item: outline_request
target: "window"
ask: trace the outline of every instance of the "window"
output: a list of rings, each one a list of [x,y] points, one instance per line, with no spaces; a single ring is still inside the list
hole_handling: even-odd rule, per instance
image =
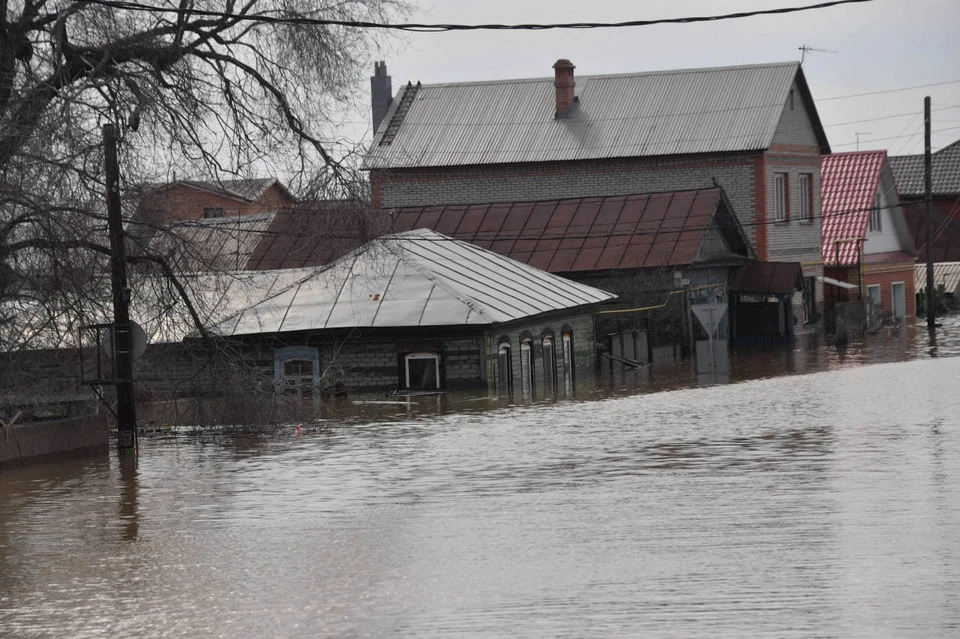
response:
[[[520,349],[521,379],[521,388],[524,396],[532,397],[534,389],[532,346],[531,340],[526,339],[521,342]]]
[[[512,352],[509,344],[504,343],[500,345],[498,352],[497,381],[498,395],[505,397],[512,396],[513,392]]]
[[[799,208],[798,213],[800,221],[805,222],[809,222],[813,220],[812,200],[813,200],[813,182],[811,174],[800,174],[798,182],[798,196]]]
[[[883,206],[882,205],[882,201],[879,191],[875,197],[873,208],[871,211],[869,221],[868,231],[874,233],[878,233],[882,232],[882,225],[881,218]]]
[[[203,212],[204,218],[221,218],[225,215],[223,207],[204,207]]]
[[[895,322],[903,322],[906,318],[905,282],[895,282],[891,284],[891,301],[893,318]]]
[[[275,388],[278,392],[289,393],[295,393],[300,396],[306,393],[311,395],[319,386],[320,377],[319,354],[318,348],[303,346],[278,347],[274,353],[274,374]]]
[[[867,285],[867,295],[869,303],[879,308],[881,304],[881,288],[879,284],[875,285]]]
[[[803,277],[803,290],[802,294],[803,304],[803,318],[805,325],[817,321],[816,304],[816,277]]]
[[[404,358],[405,388],[413,390],[436,390],[441,388],[440,379],[440,353],[422,352],[406,354]]]
[[[555,393],[557,384],[557,378],[556,357],[554,340],[552,336],[545,336],[542,341],[543,376],[544,378],[544,392],[548,395]]]
[[[574,368],[573,341],[571,333],[565,332],[562,336],[563,360],[565,391],[568,396],[572,396],[574,385]]]
[[[788,197],[788,176],[784,173],[774,173],[775,219],[776,222],[786,222],[789,220]]]

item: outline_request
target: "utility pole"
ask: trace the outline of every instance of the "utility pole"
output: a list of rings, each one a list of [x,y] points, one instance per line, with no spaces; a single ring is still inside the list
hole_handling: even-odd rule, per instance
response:
[[[111,282],[114,316],[112,344],[114,348],[113,369],[117,382],[118,452],[121,458],[137,456],[136,416],[133,379],[133,340],[129,315],[130,292],[126,275],[125,244],[119,187],[119,175],[116,127],[112,124],[105,124],[103,130],[105,161],[106,195],[111,254]]]
[[[926,269],[926,291],[927,321],[928,329],[935,330],[934,278],[933,261],[931,202],[932,180],[931,141],[931,99],[928,95],[924,101],[924,120],[925,140],[924,163],[926,239],[927,262]]]

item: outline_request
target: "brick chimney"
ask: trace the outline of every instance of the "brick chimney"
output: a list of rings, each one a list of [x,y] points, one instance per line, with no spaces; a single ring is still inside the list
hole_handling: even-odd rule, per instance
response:
[[[566,117],[575,100],[575,89],[574,70],[575,66],[568,60],[564,59],[559,59],[553,66],[555,73],[556,110],[555,117],[559,118]]]
[[[375,62],[375,71],[374,76],[371,76],[371,100],[373,132],[376,133],[389,108],[392,98],[392,79],[387,73],[385,61]]]

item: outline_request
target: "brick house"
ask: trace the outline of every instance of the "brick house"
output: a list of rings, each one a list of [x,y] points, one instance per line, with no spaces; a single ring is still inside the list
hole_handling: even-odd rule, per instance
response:
[[[960,139],[931,155],[931,180],[932,256],[934,263],[960,261]],[[908,225],[913,236],[918,260],[925,263],[927,259],[925,190],[924,177],[924,155],[897,156],[889,158]]]
[[[281,182],[275,178],[209,181],[178,180],[170,183],[149,185],[141,188],[137,210],[137,218],[152,223],[171,223],[213,218],[252,215],[274,212],[294,205],[297,201]]]
[[[808,305],[819,306],[823,298],[820,238],[820,156],[831,152],[800,64],[796,62],[688,70],[574,77],[574,64],[560,59],[549,78],[427,85],[407,83],[390,101],[374,100],[374,120],[379,123],[367,160],[373,205],[388,208],[580,198],[722,187],[759,260],[801,263]],[[382,66],[371,80],[377,97],[389,78]],[[802,318],[804,303],[795,295],[794,316]]]
[[[899,322],[916,315],[914,276],[916,257],[911,236],[901,207],[893,174],[886,150],[831,154],[822,158],[821,171],[823,211],[822,246],[828,302],[842,302],[861,297],[866,299],[875,312]]]

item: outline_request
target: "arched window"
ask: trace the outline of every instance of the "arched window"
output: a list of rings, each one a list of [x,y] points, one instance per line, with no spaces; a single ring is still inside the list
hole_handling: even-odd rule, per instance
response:
[[[532,340],[528,339],[521,340],[520,349],[521,381],[521,389],[525,397],[532,397],[534,392],[533,349]]]
[[[497,377],[497,383],[498,395],[506,397],[513,395],[512,351],[509,343],[503,343],[499,345],[498,354]]]
[[[572,395],[574,386],[574,367],[573,337],[571,332],[564,332],[562,336],[563,362],[565,390],[568,396]]]
[[[555,394],[557,387],[557,377],[556,356],[554,340],[553,336],[545,336],[542,340],[542,355],[543,365],[544,393],[548,395]]]

